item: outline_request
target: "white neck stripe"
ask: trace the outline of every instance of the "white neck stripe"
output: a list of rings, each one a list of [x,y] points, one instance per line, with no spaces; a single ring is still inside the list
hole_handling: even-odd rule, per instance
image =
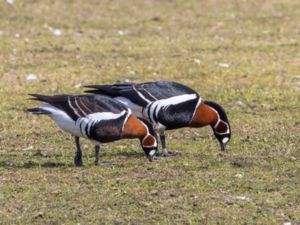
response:
[[[210,108],[217,114],[218,118],[218,119],[217,123],[213,126],[215,130],[216,133],[221,135],[225,134],[229,134],[230,132],[229,126],[228,126],[227,122],[224,121],[220,119],[219,113],[213,108],[209,106],[208,107]],[[227,126],[227,130],[224,132],[217,132],[216,129],[220,122],[222,122]]]

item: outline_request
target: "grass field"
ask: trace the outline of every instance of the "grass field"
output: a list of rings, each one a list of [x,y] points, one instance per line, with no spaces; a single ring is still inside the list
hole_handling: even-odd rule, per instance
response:
[[[299,112],[300,70],[300,2],[295,0],[246,1],[229,0],[221,1],[171,0],[167,1],[107,0],[100,1],[16,0],[13,5],[1,0],[0,7],[0,173],[0,224],[269,224],[300,223],[300,116]],[[125,140],[103,145],[102,152],[103,160],[115,162],[113,169],[94,166],[93,145],[87,141],[82,142],[85,167],[77,168],[73,166],[75,145],[72,137],[57,128],[49,118],[27,115],[24,110],[40,103],[27,101],[27,93],[55,94],[60,93],[82,93],[84,84],[103,84],[126,80],[137,82],[159,80],[174,80],[190,86],[199,92],[203,99],[215,100],[225,107],[231,122],[233,135],[227,151],[222,155],[210,128],[176,130],[167,133],[167,141],[170,149],[179,151],[181,155],[148,163],[137,140]],[[27,80],[29,73],[36,75],[37,80]]]

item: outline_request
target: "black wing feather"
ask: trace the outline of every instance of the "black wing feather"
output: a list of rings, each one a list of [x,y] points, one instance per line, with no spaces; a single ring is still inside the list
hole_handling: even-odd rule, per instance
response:
[[[185,94],[194,94],[199,95],[194,90],[184,85],[175,82],[165,81],[159,81],[157,82],[149,82],[136,84],[132,83],[117,84],[111,85],[89,85],[84,87],[91,88],[93,89],[85,91],[89,93],[100,94],[108,95],[112,97],[116,97],[121,96],[129,99],[136,104],[140,105],[144,107],[151,102],[162,99],[168,98]]]
[[[69,105],[68,100],[71,96],[72,95],[59,95],[49,96],[37,94],[30,94],[28,95],[35,97],[30,99],[33,100],[35,100],[45,102],[57,108],[62,110],[68,114],[72,119],[76,121],[80,116],[77,110],[75,108],[75,110]]]
[[[140,96],[138,92],[135,87],[135,84],[130,84],[126,83],[126,84],[103,85],[92,85],[84,86],[88,88],[93,88],[92,90],[88,90],[84,92],[98,94],[107,95],[111,97],[117,97],[121,96],[129,99],[136,104],[141,105],[145,107],[150,101]]]
[[[123,104],[111,98],[106,96],[96,95],[58,95],[50,96],[35,94],[29,94],[35,98],[31,99],[45,102],[49,104],[66,112],[75,122],[78,118],[83,117],[89,114],[100,112],[108,112],[119,113],[124,110],[129,110]]]
[[[157,82],[150,82],[138,84],[137,87],[138,90],[143,90],[143,89],[148,92],[155,98],[158,100],[160,99],[164,99],[168,98],[185,94],[195,94],[199,95],[194,90],[184,85],[180,84],[176,82],[164,81],[159,81]]]

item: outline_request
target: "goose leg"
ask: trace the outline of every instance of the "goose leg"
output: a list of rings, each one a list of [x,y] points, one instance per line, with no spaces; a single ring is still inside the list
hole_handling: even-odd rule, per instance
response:
[[[113,165],[113,163],[109,162],[101,162],[100,157],[100,146],[101,145],[97,144],[95,146],[95,165],[108,167],[112,167]]]
[[[99,165],[100,155],[100,146],[99,145],[95,145],[95,165]]]
[[[76,149],[76,154],[74,160],[75,166],[83,166],[82,157],[82,152],[80,146],[79,137],[75,136],[75,140],[77,151]]]
[[[164,131],[161,131],[160,133],[160,137],[162,148],[162,156],[166,157],[173,156],[174,156],[174,153],[168,151],[166,145],[165,139],[165,135]]]

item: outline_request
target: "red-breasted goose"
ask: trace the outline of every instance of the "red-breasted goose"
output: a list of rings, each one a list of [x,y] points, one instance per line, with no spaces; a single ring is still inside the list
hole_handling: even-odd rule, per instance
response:
[[[203,101],[197,92],[185,85],[169,81],[157,81],[159,82],[136,83],[128,83],[109,85],[88,85],[87,88],[91,88],[85,92],[97,94],[107,95],[116,99],[124,104],[131,109],[137,116],[145,118],[153,123],[155,129],[159,132],[163,149],[163,155],[167,156],[169,154],[166,147],[164,130],[168,130],[186,127],[202,127],[207,125],[211,126],[215,136],[219,142],[222,150],[225,150],[226,144],[230,141],[231,135],[231,127],[224,109],[216,103],[211,101]]]
[[[126,138],[128,139],[136,138],[140,139],[141,145],[149,160],[152,161],[157,149],[157,137],[151,123],[144,119],[136,117],[126,106],[110,97],[98,95],[62,95],[48,96],[36,94],[29,94],[34,97],[30,99],[45,102],[48,104],[35,108],[31,108],[27,110],[30,113],[39,115],[44,114],[50,116],[60,128],[74,135],[77,149],[74,161],[76,166],[82,166],[82,154],[79,141],[79,137],[84,137],[94,142],[95,146],[96,165],[104,165],[108,166],[112,164],[104,164],[99,162],[99,157],[100,143],[104,143]]]

